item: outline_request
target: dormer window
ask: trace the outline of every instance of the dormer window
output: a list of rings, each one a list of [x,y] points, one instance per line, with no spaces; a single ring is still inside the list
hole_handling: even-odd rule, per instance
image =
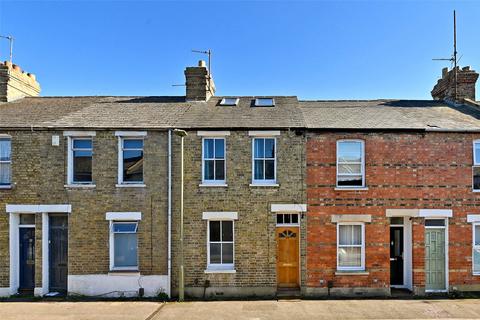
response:
[[[240,98],[223,98],[220,103],[221,106],[234,106],[238,105],[239,99]]]
[[[255,99],[255,106],[258,107],[273,107],[275,104],[275,102],[273,98],[259,98]]]

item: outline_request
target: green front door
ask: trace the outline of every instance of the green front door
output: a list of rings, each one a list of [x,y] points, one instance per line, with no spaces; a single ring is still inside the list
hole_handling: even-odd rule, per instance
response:
[[[446,290],[445,275],[445,228],[425,228],[425,266],[426,286],[426,290]]]

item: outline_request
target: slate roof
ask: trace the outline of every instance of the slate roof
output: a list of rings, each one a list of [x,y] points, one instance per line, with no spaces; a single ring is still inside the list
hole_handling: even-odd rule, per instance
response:
[[[0,103],[0,128],[44,128],[141,129],[158,129],[179,128],[190,129],[225,128],[234,129],[291,128],[367,130],[372,129],[476,131],[480,129],[480,108],[472,106],[450,106],[443,102],[427,100],[313,101],[299,101],[293,96],[275,96],[275,107],[252,107],[255,97],[241,97],[238,106],[219,106],[222,97],[213,97],[207,102],[185,102],[185,97],[33,97],[7,103]]]
[[[47,127],[60,128],[152,128],[163,129],[176,127],[184,128],[283,128],[304,127],[303,117],[298,108],[298,101],[296,97],[275,97],[275,107],[252,107],[255,97],[241,97],[238,106],[219,106],[222,97],[213,97],[207,102],[185,102],[185,97],[30,97],[12,102],[0,104],[0,127],[7,128],[43,128]]]
[[[306,127],[313,129],[390,129],[425,130],[471,131],[480,130],[480,109],[470,106],[451,106],[442,101],[424,100],[377,100],[361,101],[347,100],[345,101],[300,101],[299,104],[304,116]]]

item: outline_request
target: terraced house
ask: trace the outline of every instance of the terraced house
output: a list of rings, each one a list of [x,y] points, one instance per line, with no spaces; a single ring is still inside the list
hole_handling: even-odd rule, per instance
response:
[[[446,70],[432,92],[434,100],[302,101],[293,96],[215,96],[215,85],[204,62],[185,69],[186,95],[175,97],[39,97],[40,87],[34,75],[23,73],[19,67],[6,63],[0,65],[0,181],[0,294],[4,296],[24,292],[42,295],[54,292],[98,296],[179,295],[183,287],[186,297],[205,298],[299,295],[314,297],[330,295],[390,295],[393,288],[403,288],[417,294],[436,291],[479,290],[480,209],[478,205],[480,141],[480,110],[474,94],[478,74],[467,68],[457,70],[457,87],[452,71]]]

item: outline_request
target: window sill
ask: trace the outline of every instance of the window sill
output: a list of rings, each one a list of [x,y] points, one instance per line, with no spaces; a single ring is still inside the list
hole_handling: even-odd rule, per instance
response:
[[[203,272],[206,274],[231,274],[236,273],[236,270],[234,269],[208,269],[208,268]]]
[[[11,185],[0,185],[0,189],[7,190],[9,190],[13,188],[13,186]]]
[[[112,269],[114,270],[110,270],[108,273],[109,276],[140,276],[140,273],[138,269],[123,269],[125,270],[119,269]]]
[[[118,188],[144,188],[147,186],[144,184],[116,184],[115,186]]]
[[[480,193],[480,189],[472,189],[472,192],[475,193]]]
[[[96,185],[94,184],[67,184],[63,186],[66,188],[70,188],[87,189],[96,188]]]
[[[200,185],[199,183],[199,187],[227,187],[229,186],[225,183],[217,183],[219,184],[211,183],[201,183]]]
[[[248,186],[253,187],[279,187],[279,184],[277,183],[263,183],[265,184],[259,183],[252,183]]]
[[[367,187],[335,187],[334,191],[362,191],[369,190],[369,188]]]
[[[354,276],[361,275],[359,276],[369,275],[369,273],[368,271],[360,270],[337,270],[335,273],[336,276]]]

